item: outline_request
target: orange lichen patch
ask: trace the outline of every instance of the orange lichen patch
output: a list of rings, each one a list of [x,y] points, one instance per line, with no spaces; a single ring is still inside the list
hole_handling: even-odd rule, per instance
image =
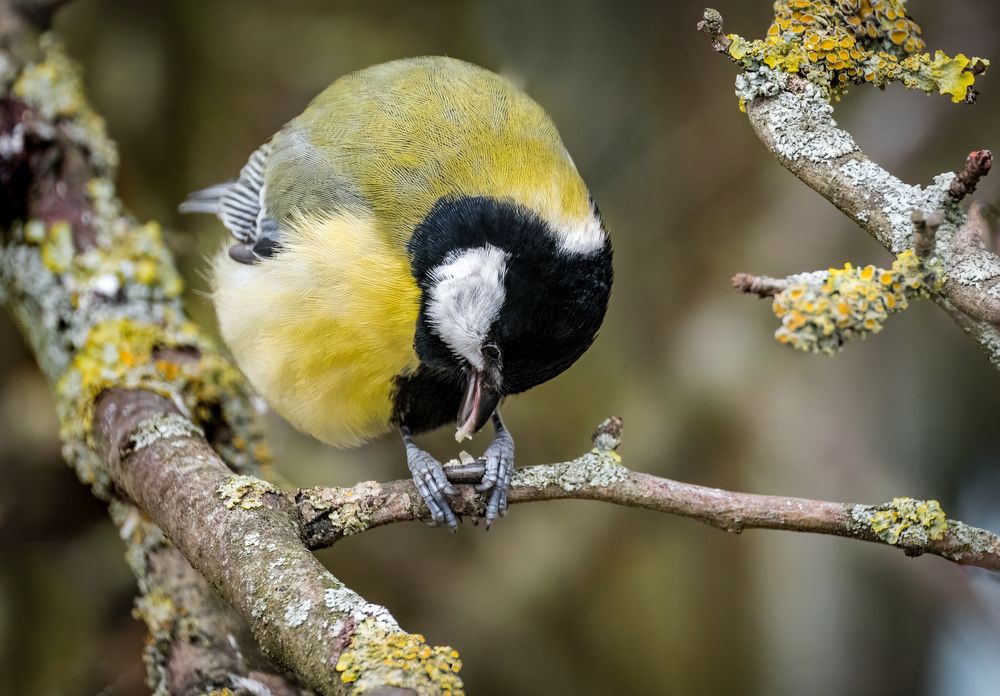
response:
[[[800,276],[773,299],[773,311],[782,323],[775,335],[779,342],[807,352],[833,354],[852,338],[879,332],[888,316],[907,307],[910,299],[926,297],[940,289],[943,279],[935,261],[924,265],[912,250],[906,250],[898,256],[891,269],[883,270],[870,265],[858,269],[848,263],[841,269],[830,268],[827,272]]]
[[[761,65],[806,77],[837,99],[850,84],[874,84],[881,87],[898,80],[909,88],[950,95],[956,103],[967,99],[976,74],[985,70],[989,61],[960,55],[951,58],[939,52],[932,56],[924,51],[925,45],[919,25],[906,14],[904,0],[778,0],[775,4],[775,17],[764,39],[748,41],[736,35],[730,35],[729,54],[748,69]]]

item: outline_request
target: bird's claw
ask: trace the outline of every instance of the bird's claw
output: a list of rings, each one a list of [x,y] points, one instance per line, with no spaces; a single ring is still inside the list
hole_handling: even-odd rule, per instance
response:
[[[498,516],[506,515],[508,493],[514,470],[514,442],[507,429],[499,429],[493,440],[483,455],[485,470],[480,483],[475,486],[476,490],[482,492],[491,491],[485,512],[485,523],[487,530]]]
[[[407,460],[414,484],[431,514],[434,526],[444,523],[453,531],[458,527],[458,519],[445,496],[458,494],[458,490],[448,481],[442,466],[434,457],[413,445],[407,445]]]

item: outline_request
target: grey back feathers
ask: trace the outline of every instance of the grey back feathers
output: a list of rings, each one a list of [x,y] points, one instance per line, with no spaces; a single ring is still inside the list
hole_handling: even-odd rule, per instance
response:
[[[217,215],[237,240],[248,247],[255,247],[265,236],[273,247],[276,235],[276,224],[265,216],[263,204],[265,185],[265,168],[271,152],[271,143],[266,143],[256,150],[242,169],[237,180],[220,184],[192,193],[179,207],[180,213],[204,213]]]

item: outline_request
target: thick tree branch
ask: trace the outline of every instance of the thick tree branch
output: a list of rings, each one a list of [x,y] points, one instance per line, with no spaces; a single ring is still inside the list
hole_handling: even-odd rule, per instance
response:
[[[266,450],[249,390],[239,374],[186,318],[181,301],[181,283],[156,223],[140,224],[120,206],[112,182],[117,156],[100,120],[86,102],[78,72],[53,36],[34,34],[34,19],[7,2],[0,6],[0,146],[3,246],[0,256],[0,291],[56,393],[65,455],[83,482],[108,503],[125,541],[141,594],[135,606],[152,633],[147,653],[150,683],[158,696],[169,693],[265,693],[287,696],[303,690],[262,655],[261,648],[319,693],[391,693],[461,692],[457,654],[449,648],[426,646],[420,636],[403,632],[386,609],[368,603],[325,570],[301,542],[296,508],[261,484],[230,488],[241,500],[221,496],[230,475],[256,473]]]
[[[280,663],[291,666],[304,681],[322,693],[348,693],[358,682],[367,687],[386,684],[414,690],[459,691],[457,654],[448,648],[426,646],[421,638],[402,632],[386,608],[369,603],[334,578],[302,544],[298,511],[288,498],[263,480],[234,475],[195,427],[168,399],[148,391],[112,388],[100,395],[95,412],[95,439],[107,462],[108,472],[118,489],[155,519],[165,534],[232,606],[245,618],[258,642]]]

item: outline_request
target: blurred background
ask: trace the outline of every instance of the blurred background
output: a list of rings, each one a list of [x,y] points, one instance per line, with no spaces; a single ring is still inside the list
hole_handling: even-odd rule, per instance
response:
[[[203,279],[204,257],[222,245],[223,227],[209,219],[179,218],[175,207],[188,191],[234,176],[251,152],[338,75],[382,61],[421,54],[448,54],[506,73],[548,109],[606,218],[615,242],[617,281],[607,322],[596,344],[574,369],[506,406],[521,465],[566,460],[587,450],[592,428],[611,412],[625,417],[624,460],[632,468],[702,484],[756,492],[874,503],[896,496],[937,497],[951,516],[999,531],[1000,375],[937,307],[925,301],[889,321],[884,333],[831,359],[797,354],[775,343],[769,304],[732,292],[728,280],[738,270],[778,276],[843,264],[889,263],[885,251],[777,164],[754,137],[732,94],[735,69],[694,30],[705,0],[602,2],[595,0],[274,1],[238,0],[147,2],[77,0],[57,20],[71,53],[85,65],[89,94],[121,148],[120,195],[139,218],[162,221],[191,288],[188,308],[207,329],[216,330]],[[374,530],[320,554],[336,575],[369,599],[389,606],[404,627],[461,650],[470,694],[995,694],[1000,675],[1000,580],[932,558],[913,560],[886,548],[823,537],[751,530],[738,538],[683,519],[585,501],[518,506],[488,533],[467,523],[456,536],[414,524]],[[9,320],[1,315],[0,331],[0,694],[144,694],[143,625],[129,617],[134,585],[106,510],[61,463],[51,396]],[[871,156],[912,184],[961,166],[970,149],[1000,146],[1000,75],[985,75],[975,108],[901,89],[855,89],[836,107],[837,117]],[[280,474],[299,485],[340,485],[406,476],[402,447],[392,436],[352,452],[327,449],[272,419],[270,426]],[[986,0],[913,0],[909,5],[931,48],[1000,59],[1000,4]],[[771,18],[770,1],[718,0],[730,31],[761,37]],[[456,454],[448,432],[426,439],[427,448],[445,458]],[[984,200],[1000,199],[1000,174],[980,187]]]

